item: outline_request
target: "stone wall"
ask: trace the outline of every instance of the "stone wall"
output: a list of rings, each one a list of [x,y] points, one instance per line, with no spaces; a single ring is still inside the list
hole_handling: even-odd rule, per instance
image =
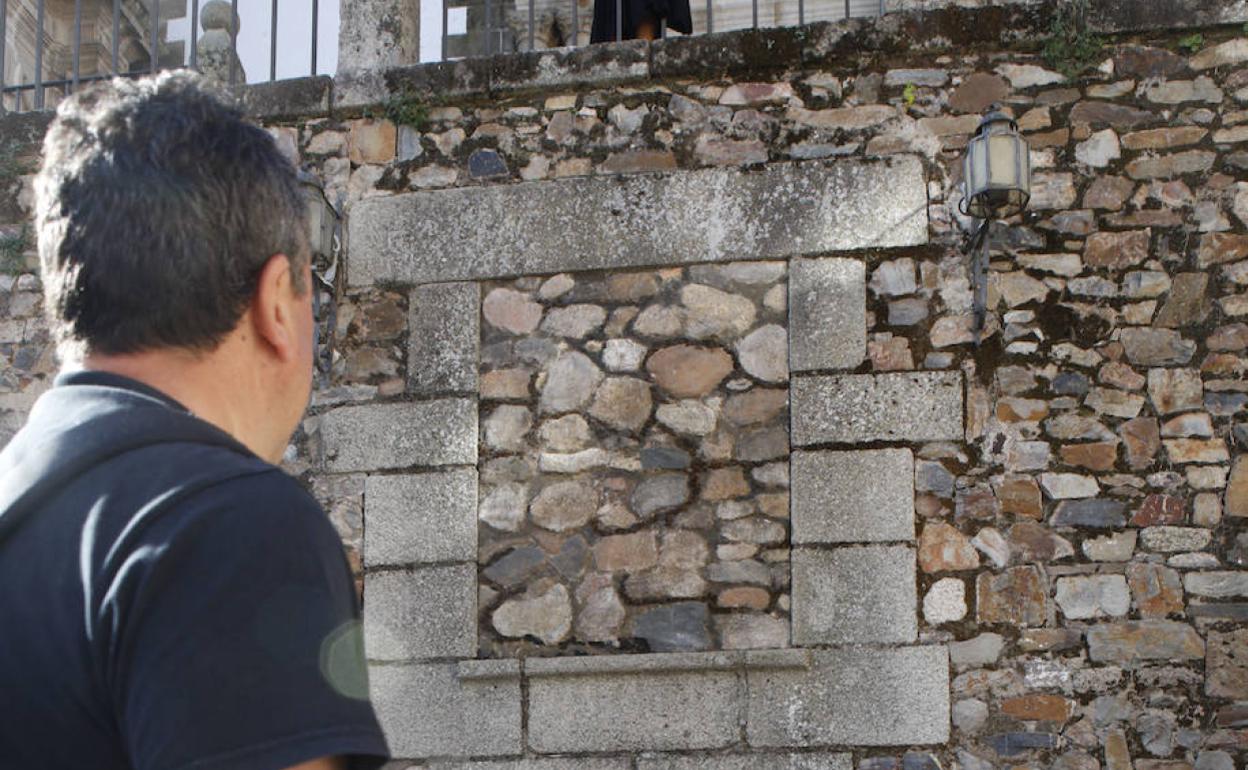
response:
[[[1244,352],[1248,349],[1248,7],[1196,2],[1150,31],[1126,10],[1111,24],[1099,67],[1068,81],[1037,54],[1048,6],[954,9],[861,22],[392,70],[378,80],[431,100],[427,126],[398,126],[351,111],[365,89],[319,91],[333,110],[269,122],[290,153],[319,173],[348,216],[346,271],[333,298],[334,366],[289,454],[289,465],[325,502],[362,574],[374,696],[402,767],[712,768],[1244,770],[1248,743],[1248,475]],[[991,102],[1012,110],[1032,147],[1034,198],[1025,215],[992,227],[988,321],[977,345],[965,244],[971,224],[957,213],[961,149]],[[14,426],[53,366],[33,307],[38,284],[26,275],[8,284],[1,409]],[[738,420],[747,402],[764,416],[757,425]]]

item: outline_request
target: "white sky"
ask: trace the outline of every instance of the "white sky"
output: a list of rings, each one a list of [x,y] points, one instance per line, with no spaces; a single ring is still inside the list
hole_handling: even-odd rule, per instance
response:
[[[277,79],[307,76],[311,70],[311,0],[279,0],[276,75]],[[238,43],[239,54],[249,82],[268,81],[270,73],[270,45],[272,0],[239,0],[238,9],[241,22]],[[333,75],[336,69],[339,20],[339,0],[319,0],[318,52],[317,73]],[[190,0],[186,0],[186,17],[169,23],[169,40],[189,40],[190,14]],[[189,42],[186,49],[189,62]],[[201,0],[201,10],[206,0]]]

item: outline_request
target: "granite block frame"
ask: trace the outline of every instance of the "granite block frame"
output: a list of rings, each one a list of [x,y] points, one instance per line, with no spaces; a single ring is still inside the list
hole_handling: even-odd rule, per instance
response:
[[[327,433],[330,462],[340,468],[371,473],[365,498],[366,625],[382,640],[380,651],[368,650],[380,678],[373,689],[383,699],[382,720],[405,758],[937,743],[948,738],[948,655],[941,644],[912,647],[917,637],[912,454],[905,444],[930,438],[959,439],[962,425],[962,376],[956,372],[856,375],[866,357],[865,311],[867,269],[863,257],[820,257],[818,250],[852,250],[881,244],[854,241],[839,224],[822,243],[796,237],[785,227],[771,233],[757,250],[725,255],[722,244],[696,243],[681,254],[703,254],[675,262],[786,260],[789,264],[792,561],[794,610],[790,618],[790,648],[509,660],[476,660],[475,504],[455,504],[441,516],[423,515],[446,489],[475,491],[482,281],[576,271],[546,258],[544,230],[517,238],[529,251],[503,259],[475,259],[447,272],[444,264],[421,265],[410,249],[404,255],[391,254],[401,239],[377,240],[387,221],[412,222],[415,213],[444,203],[430,197],[445,193],[412,193],[362,203],[353,225],[366,273],[351,272],[351,282],[409,281],[408,393],[419,401],[331,410]],[[891,567],[888,614],[846,638],[813,621],[820,608],[811,603],[846,564],[867,556]],[[879,714],[894,714],[896,704],[853,684],[830,688],[818,678],[851,663],[898,673],[899,681],[913,675],[922,683],[927,717],[922,725],[901,720],[899,730],[881,729]],[[867,426],[841,421],[825,409],[845,389],[868,399],[877,380],[885,391],[936,392],[942,396],[914,433],[890,430],[913,416],[896,411],[896,398],[874,404],[879,412]],[[807,481],[832,468],[868,478],[880,472],[895,483],[875,496],[887,520],[872,521],[869,511],[858,511],[857,522],[840,528],[821,520],[829,506],[846,495]],[[393,701],[420,681],[427,690],[445,690],[446,701],[487,727],[480,734],[449,744],[413,722],[410,712]],[[774,698],[795,688],[839,715],[839,723],[809,725],[809,735],[770,723],[763,703],[774,679]],[[400,594],[436,574],[439,615],[456,628],[415,640],[390,639],[412,611]],[[907,206],[925,194],[921,165],[909,158],[889,164],[888,177],[905,181],[891,197]],[[420,436],[437,437],[437,449],[422,451],[400,435],[372,445],[348,435],[354,425],[401,434],[410,415]],[[654,246],[602,254],[586,270],[667,266],[644,257]],[[798,189],[825,173],[843,181],[851,164],[797,163],[771,174],[801,180]],[[722,714],[691,732],[681,727],[681,715],[710,691],[723,704]],[[623,722],[594,710],[596,692],[624,693],[637,702]],[[900,231],[895,247],[926,243],[926,222]],[[454,195],[496,196],[501,192],[485,186],[454,191]],[[368,534],[371,521],[401,543],[381,542]],[[684,184],[661,176],[632,185]],[[566,716],[579,708],[585,725],[570,724]],[[427,281],[438,274],[454,280],[444,283]],[[440,697],[421,695],[431,708]],[[528,714],[521,736],[518,714]],[[818,337],[835,330],[834,343]],[[433,242],[450,242],[450,230]],[[794,501],[809,489],[812,500]]]

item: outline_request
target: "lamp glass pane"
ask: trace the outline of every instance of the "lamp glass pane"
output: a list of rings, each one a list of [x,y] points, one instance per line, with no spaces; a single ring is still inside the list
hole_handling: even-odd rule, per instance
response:
[[[989,166],[992,177],[989,181],[990,186],[1000,189],[1018,189],[1020,185],[1020,164],[1018,154],[1021,148],[1016,136],[1008,134],[987,136],[987,153],[989,157]]]

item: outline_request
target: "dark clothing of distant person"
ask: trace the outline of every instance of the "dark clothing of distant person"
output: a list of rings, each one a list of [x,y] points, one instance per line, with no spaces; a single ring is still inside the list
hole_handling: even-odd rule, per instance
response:
[[[663,26],[684,34],[692,34],[692,24],[689,0],[618,0],[622,10],[622,27],[620,39],[630,40],[638,37],[637,30],[644,24],[648,23],[654,34],[658,37]],[[590,43],[612,42],[617,40],[617,0],[595,0]]]
[[[356,596],[340,540],[318,504],[296,482],[227,435],[152,388],[114,374],[79,372],[65,375],[37,402],[27,423],[0,456],[0,768],[19,770],[272,770],[327,756],[349,756],[357,767],[380,767],[388,750],[368,700]]]

